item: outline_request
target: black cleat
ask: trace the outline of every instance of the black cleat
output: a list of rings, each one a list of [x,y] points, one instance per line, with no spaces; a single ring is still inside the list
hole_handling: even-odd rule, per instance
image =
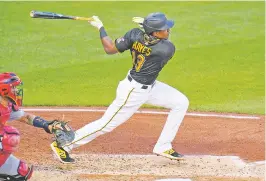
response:
[[[177,152],[172,148],[172,149],[166,151],[161,153],[154,153],[158,155],[158,156],[162,156],[168,158],[172,160],[175,159],[173,160],[177,160],[184,159],[181,157],[185,156]]]

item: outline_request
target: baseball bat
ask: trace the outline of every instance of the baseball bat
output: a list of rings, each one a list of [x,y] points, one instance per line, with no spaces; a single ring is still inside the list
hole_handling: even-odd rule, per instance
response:
[[[52,19],[63,19],[80,20],[91,21],[94,19],[92,18],[81,17],[75,16],[65,15],[57,13],[50,12],[36,11],[34,10],[30,12],[30,17],[35,18]]]

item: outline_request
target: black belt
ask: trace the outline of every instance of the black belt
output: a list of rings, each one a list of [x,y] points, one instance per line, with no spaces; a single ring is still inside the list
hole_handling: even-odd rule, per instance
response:
[[[150,86],[147,85],[144,85],[140,88],[142,89],[146,89]],[[129,74],[127,77],[130,82],[133,80],[133,79]],[[153,88],[154,83],[153,85],[151,85]]]

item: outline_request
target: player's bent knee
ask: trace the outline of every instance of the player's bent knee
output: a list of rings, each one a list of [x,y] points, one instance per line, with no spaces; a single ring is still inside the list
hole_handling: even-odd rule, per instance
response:
[[[183,109],[187,110],[189,105],[189,101],[187,97],[184,95],[183,96],[179,96],[174,99],[173,100],[174,103],[172,109],[174,109],[181,110],[179,109],[185,110]]]
[[[189,105],[189,101],[187,97],[185,95],[182,100],[182,103],[183,107],[187,109]]]

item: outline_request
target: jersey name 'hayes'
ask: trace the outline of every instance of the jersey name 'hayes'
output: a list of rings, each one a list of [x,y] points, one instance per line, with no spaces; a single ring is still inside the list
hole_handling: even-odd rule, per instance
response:
[[[130,72],[130,74],[134,80],[142,84],[149,85],[153,84],[157,77],[158,77],[159,73],[167,62],[171,59],[175,52],[175,47],[169,40],[163,39],[158,39],[156,38],[152,39],[144,32],[138,28],[134,28],[126,33],[123,37],[116,40],[115,43],[117,48],[119,52],[123,52],[126,50],[130,49],[133,60],[133,66]]]

